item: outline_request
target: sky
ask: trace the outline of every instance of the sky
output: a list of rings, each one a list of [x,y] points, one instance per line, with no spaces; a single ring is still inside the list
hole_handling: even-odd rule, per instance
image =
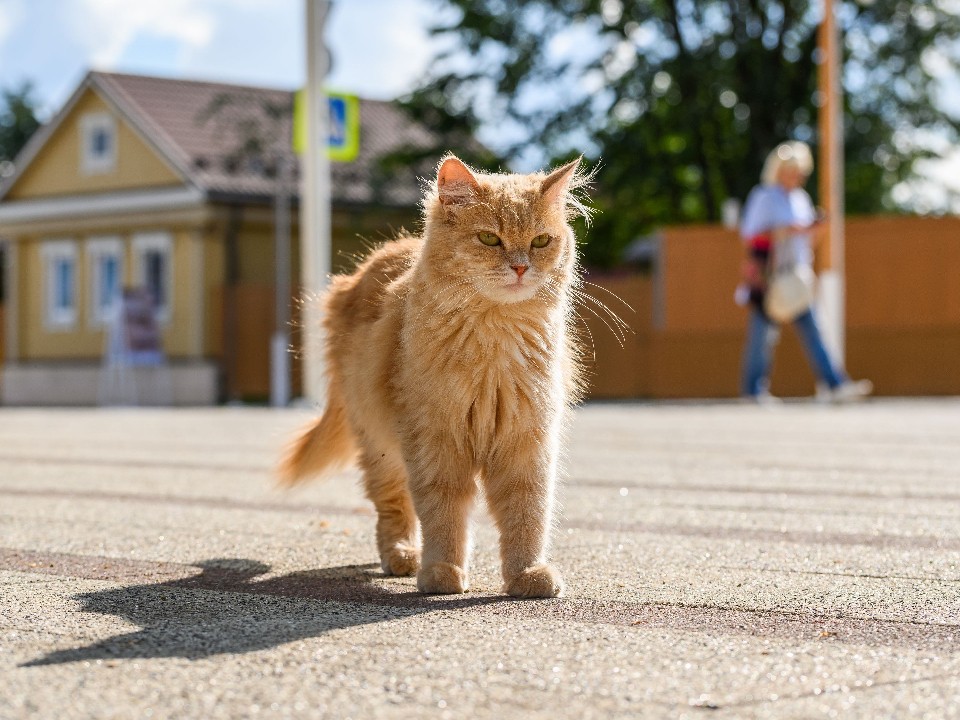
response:
[[[304,74],[303,0],[0,0],[0,88],[16,87],[25,80],[33,81],[45,117],[55,111],[70,95],[89,69],[115,71],[288,88],[302,86]],[[328,17],[326,38],[334,59],[328,87],[377,99],[392,99],[411,89],[434,51],[426,29],[436,15],[431,0],[336,0]]]

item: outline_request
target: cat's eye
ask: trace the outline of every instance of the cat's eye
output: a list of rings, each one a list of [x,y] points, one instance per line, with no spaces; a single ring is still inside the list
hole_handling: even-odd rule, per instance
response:
[[[501,244],[501,239],[494,233],[485,231],[477,233],[478,239],[484,244],[488,246],[496,246]]]
[[[548,245],[551,240],[551,236],[548,234],[540,234],[533,238],[530,245],[534,248],[542,248]]]

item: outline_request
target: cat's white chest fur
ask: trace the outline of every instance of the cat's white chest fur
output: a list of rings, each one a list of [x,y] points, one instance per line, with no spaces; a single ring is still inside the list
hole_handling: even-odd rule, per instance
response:
[[[545,323],[522,323],[491,320],[487,318],[481,327],[463,328],[469,335],[458,350],[473,363],[466,382],[461,381],[448,389],[454,417],[462,418],[464,431],[471,435],[475,449],[481,453],[495,444],[498,438],[546,421],[553,415],[561,391],[558,385],[562,326]]]

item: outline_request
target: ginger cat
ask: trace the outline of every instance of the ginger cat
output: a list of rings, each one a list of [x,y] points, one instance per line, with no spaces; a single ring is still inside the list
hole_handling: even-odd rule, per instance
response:
[[[325,412],[293,445],[280,468],[280,482],[289,486],[359,459],[366,492],[378,511],[377,542],[384,573],[417,576],[417,587],[423,593],[462,593],[468,589],[469,516],[480,483],[499,531],[504,591],[515,597],[553,597],[562,594],[562,577],[547,559],[562,432],[568,408],[577,399],[577,349],[572,330],[572,300],[579,277],[572,218],[587,211],[574,192],[586,184],[577,160],[548,174],[483,174],[473,171],[454,156],[446,156],[424,201],[425,227],[422,238],[404,236],[377,249],[351,275],[334,277],[324,303],[329,388]],[[418,549],[418,519],[423,551]]]

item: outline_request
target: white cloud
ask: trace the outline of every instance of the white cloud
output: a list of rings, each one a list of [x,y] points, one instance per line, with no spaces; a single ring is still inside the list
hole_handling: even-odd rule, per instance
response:
[[[203,48],[214,35],[217,23],[214,0],[80,0],[72,0],[68,9],[76,41],[90,53],[90,60],[93,66],[106,69],[112,68],[122,57],[127,48],[141,37],[148,36],[176,41],[189,49]]]
[[[171,63],[170,48],[175,48],[174,63],[160,72],[184,73],[241,81],[248,76],[252,81],[286,85],[302,81],[300,57],[289,57],[292,47],[303,48],[303,0],[59,0],[65,8],[63,23],[72,40],[83,50],[87,65],[103,70],[122,69],[150,72],[159,67],[152,62],[158,55],[145,59],[144,47],[165,47],[164,62]],[[393,98],[409,90],[426,67],[436,48],[425,28],[437,18],[435,9],[423,0],[365,0],[356,3],[344,0],[333,3],[325,34],[334,59],[330,84],[368,97]],[[283,66],[286,78],[275,77]]]
[[[43,106],[50,111],[58,107],[89,68],[293,88],[303,82],[305,66],[304,0],[0,0],[0,33],[9,33],[6,42],[0,44],[0,87],[19,77],[35,79]],[[431,23],[442,19],[429,0],[336,0],[327,25],[326,38],[335,60],[329,86],[372,98],[389,99],[410,91],[439,44],[425,31]]]
[[[23,5],[22,0],[0,0],[0,44],[10,36],[14,29],[19,23],[23,14]]]
[[[212,37],[202,46],[178,45],[173,61],[164,71],[181,77],[200,78],[290,88],[302,83],[305,62],[302,0],[218,0],[209,4],[217,15]],[[134,70],[152,72],[154,67],[145,62],[146,48],[141,44],[129,52],[123,62]]]
[[[331,87],[347,89],[367,97],[392,98],[409,91],[425,69],[437,46],[425,29],[437,17],[433,8],[421,0],[365,0],[356,6],[346,2],[335,3],[327,23],[325,36],[333,56],[333,70],[329,80]]]

